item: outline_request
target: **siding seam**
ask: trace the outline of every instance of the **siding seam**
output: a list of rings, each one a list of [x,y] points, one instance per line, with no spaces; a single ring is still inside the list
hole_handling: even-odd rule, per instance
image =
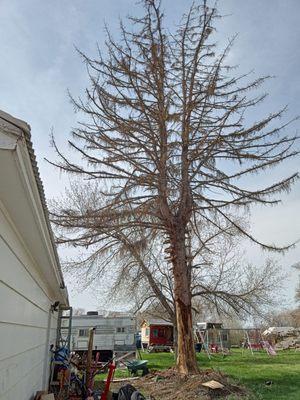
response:
[[[11,247],[10,245],[0,232],[0,236],[4,242],[11,252],[20,263],[31,278],[38,286],[50,302],[52,302],[52,300],[44,289],[39,283],[37,279],[32,275],[27,267],[19,257],[14,251]]]
[[[44,360],[41,360],[41,361],[31,368],[29,372],[28,372],[24,375],[23,375],[21,379],[18,379],[20,380],[16,382],[16,383],[3,393],[2,394],[1,396],[6,394],[13,389],[21,382],[31,373],[33,369],[37,368],[40,364],[42,364]],[[38,382],[36,382],[35,387],[37,386]]]
[[[2,359],[0,359],[0,362],[7,361],[5,360],[11,359],[24,354],[33,350],[37,349],[37,348],[45,346],[46,343],[43,343],[34,347],[32,347],[23,351],[23,352],[16,353],[7,357],[6,357]]]
[[[21,323],[13,322],[2,320],[0,320],[0,324],[12,325],[25,327],[41,329],[45,330],[48,328],[46,327],[36,325],[26,324]]]
[[[36,303],[30,299],[13,287],[11,286],[1,279],[0,278],[0,283],[7,287],[14,292],[24,299],[26,300],[33,305],[39,309],[47,314],[48,314],[49,310],[48,311],[43,308]]]

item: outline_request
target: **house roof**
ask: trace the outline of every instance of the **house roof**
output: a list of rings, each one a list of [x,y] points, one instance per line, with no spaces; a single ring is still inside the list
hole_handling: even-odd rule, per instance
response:
[[[223,323],[219,321],[220,322],[212,321],[200,321],[202,322],[197,322],[196,324],[197,326],[201,325],[200,326],[205,324],[206,325],[222,325]]]
[[[164,319],[147,319],[143,321],[143,323],[146,322],[148,326],[153,325],[158,325],[173,326],[173,324],[171,322],[163,320]]]
[[[31,167],[34,177],[35,182],[38,192],[48,233],[54,257],[55,257],[55,267],[59,275],[60,279],[60,288],[62,289],[66,289],[61,268],[60,261],[58,255],[53,233],[50,223],[48,209],[45,196],[43,184],[40,175],[33,146],[31,139],[31,128],[26,122],[16,118],[5,112],[0,109],[0,121],[2,121],[2,126],[5,122],[7,126],[17,128],[14,132],[9,132],[23,138],[27,151],[30,161]],[[66,290],[65,296],[67,299],[67,294]]]

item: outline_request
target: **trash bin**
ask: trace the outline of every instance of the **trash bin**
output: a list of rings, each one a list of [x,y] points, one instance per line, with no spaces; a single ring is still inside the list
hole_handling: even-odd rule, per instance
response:
[[[202,343],[196,343],[195,346],[195,351],[199,353],[201,352],[202,347]]]

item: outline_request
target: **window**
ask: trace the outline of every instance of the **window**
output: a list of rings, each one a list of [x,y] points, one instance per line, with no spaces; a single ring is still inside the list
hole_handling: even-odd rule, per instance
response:
[[[150,332],[150,330],[151,329],[147,328],[146,329],[145,335],[148,336],[149,336]]]
[[[89,334],[89,329],[79,329],[79,335],[77,336],[82,337],[87,337]]]
[[[156,338],[158,337],[158,329],[153,329],[153,337]]]
[[[228,341],[228,334],[226,333],[222,333],[222,340],[224,341]]]
[[[125,327],[117,327],[117,333],[125,333]]]
[[[163,329],[159,329],[158,332],[158,337],[163,338],[165,337],[165,330]]]

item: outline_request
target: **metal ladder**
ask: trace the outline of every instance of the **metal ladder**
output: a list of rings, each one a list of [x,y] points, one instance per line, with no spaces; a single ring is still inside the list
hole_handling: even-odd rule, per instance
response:
[[[67,400],[69,391],[70,381],[70,370],[64,367],[65,362],[61,361],[56,361],[52,360],[51,366],[50,379],[49,386],[51,391],[55,394],[57,399],[62,400]],[[71,340],[72,318],[72,307],[64,306],[60,306],[58,311],[58,315],[56,337],[56,350],[57,350],[63,347],[70,351]]]
[[[70,345],[71,345],[71,341],[72,319],[72,307],[65,306],[61,306],[59,307],[58,318],[57,328],[56,343],[56,348],[66,347],[67,349],[71,350]]]

